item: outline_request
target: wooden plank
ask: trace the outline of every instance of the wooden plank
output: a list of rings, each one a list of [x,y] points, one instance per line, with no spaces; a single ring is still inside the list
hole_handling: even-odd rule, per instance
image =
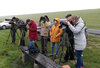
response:
[[[20,47],[22,51],[23,52],[29,56],[31,58],[36,61],[40,64],[46,68],[61,68],[61,66],[57,64],[47,57],[43,55],[40,53],[29,54],[27,51],[27,47],[22,46]]]

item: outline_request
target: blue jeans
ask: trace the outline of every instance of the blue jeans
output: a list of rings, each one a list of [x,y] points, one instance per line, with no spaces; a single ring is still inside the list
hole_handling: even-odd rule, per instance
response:
[[[82,54],[82,50],[76,50],[76,54],[77,60],[76,68],[81,68],[81,66],[83,66]]]
[[[32,41],[30,40],[28,44],[28,50],[30,47],[31,46],[36,42],[33,40]]]
[[[59,43],[55,43],[51,42],[51,55],[54,55],[54,46],[56,46],[56,56],[58,56],[58,53]]]

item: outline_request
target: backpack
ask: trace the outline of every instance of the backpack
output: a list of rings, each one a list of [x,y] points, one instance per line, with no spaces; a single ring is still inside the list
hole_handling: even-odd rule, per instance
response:
[[[88,29],[85,24],[85,36],[87,40],[88,38]]]
[[[28,49],[30,54],[35,53],[39,53],[40,50],[39,49],[36,43],[36,42],[31,45],[28,45]]]

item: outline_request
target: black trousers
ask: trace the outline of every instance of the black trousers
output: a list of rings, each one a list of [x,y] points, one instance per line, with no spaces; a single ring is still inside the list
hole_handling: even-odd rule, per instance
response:
[[[15,38],[16,34],[16,30],[15,29],[11,29],[11,31],[12,43],[15,43],[16,37]]]
[[[75,54],[74,50],[75,52],[74,47],[74,40],[71,40],[69,41],[71,45],[67,47],[66,53],[64,58],[66,61],[70,59],[70,60],[74,60],[75,56]]]
[[[47,47],[48,37],[42,36],[41,37],[41,48],[42,54],[46,55],[48,52]]]

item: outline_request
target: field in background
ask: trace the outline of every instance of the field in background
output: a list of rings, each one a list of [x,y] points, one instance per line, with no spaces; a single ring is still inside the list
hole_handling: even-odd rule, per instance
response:
[[[11,44],[11,36],[10,38],[7,45],[5,44],[8,37],[9,33],[10,30],[8,29],[6,30],[0,30],[0,68],[31,68],[31,65],[29,64],[27,65],[22,62],[24,61],[21,61],[21,51],[18,47],[19,39],[16,33],[16,44],[12,45],[14,44]],[[24,21],[29,18],[35,20],[36,23],[38,23],[39,17],[44,15],[48,15],[50,19],[50,20],[54,20],[52,19],[56,17],[62,18],[65,18],[65,15],[69,14],[69,13],[77,15],[82,17],[86,23],[88,27],[89,28],[96,29],[100,29],[100,23],[99,25],[100,19],[99,20],[100,16],[100,9],[95,9],[91,10],[87,10],[73,11],[59,12],[51,13],[37,14],[21,15],[15,17],[18,17],[24,20]],[[100,37],[93,35],[89,35],[87,47],[84,51],[83,53],[84,65],[85,63],[85,68],[100,68]],[[60,64],[63,65],[67,64],[71,65],[71,68],[75,68],[75,67],[70,61],[64,64]],[[28,37],[28,33],[25,39],[26,45],[27,45],[29,40]],[[13,16],[8,16],[10,17],[0,17],[0,21],[4,20],[5,18],[9,18]],[[41,46],[39,40],[37,43],[39,47]],[[49,53],[50,51],[50,43],[48,43]]]
[[[88,28],[95,29],[100,29],[100,9],[92,9],[88,10],[84,10],[70,11],[58,12],[48,13],[34,14],[20,15],[15,16],[18,17],[24,20],[25,21],[27,19],[33,19],[37,24],[38,22],[40,17],[44,15],[48,15],[51,21],[56,17],[63,18],[65,18],[66,15],[70,13],[73,14],[80,16],[81,16],[88,27]],[[0,17],[0,21],[4,20],[6,18],[10,18],[13,16],[8,16],[6,17]]]
[[[24,61],[21,61],[21,51],[18,47],[19,39],[17,35],[16,33],[16,35],[17,39],[16,37],[16,44],[11,44],[11,36],[10,38],[7,45],[6,46],[6,41],[8,37],[9,33],[9,30],[0,30],[0,39],[1,37],[0,42],[0,68],[31,68],[30,62],[28,65],[27,65],[22,62]],[[83,57],[85,68],[100,68],[100,37],[92,35],[89,35],[87,47],[84,51],[83,53]],[[69,61],[67,63],[63,64],[60,65],[64,65],[68,64],[71,65],[71,68],[75,68],[75,65],[71,63],[73,62]],[[28,33],[25,39],[26,45],[27,46],[29,40],[28,37]],[[49,42],[48,44],[48,48],[49,52],[51,51],[51,47]],[[37,42],[37,43],[39,47],[41,46],[40,43],[40,41]]]

